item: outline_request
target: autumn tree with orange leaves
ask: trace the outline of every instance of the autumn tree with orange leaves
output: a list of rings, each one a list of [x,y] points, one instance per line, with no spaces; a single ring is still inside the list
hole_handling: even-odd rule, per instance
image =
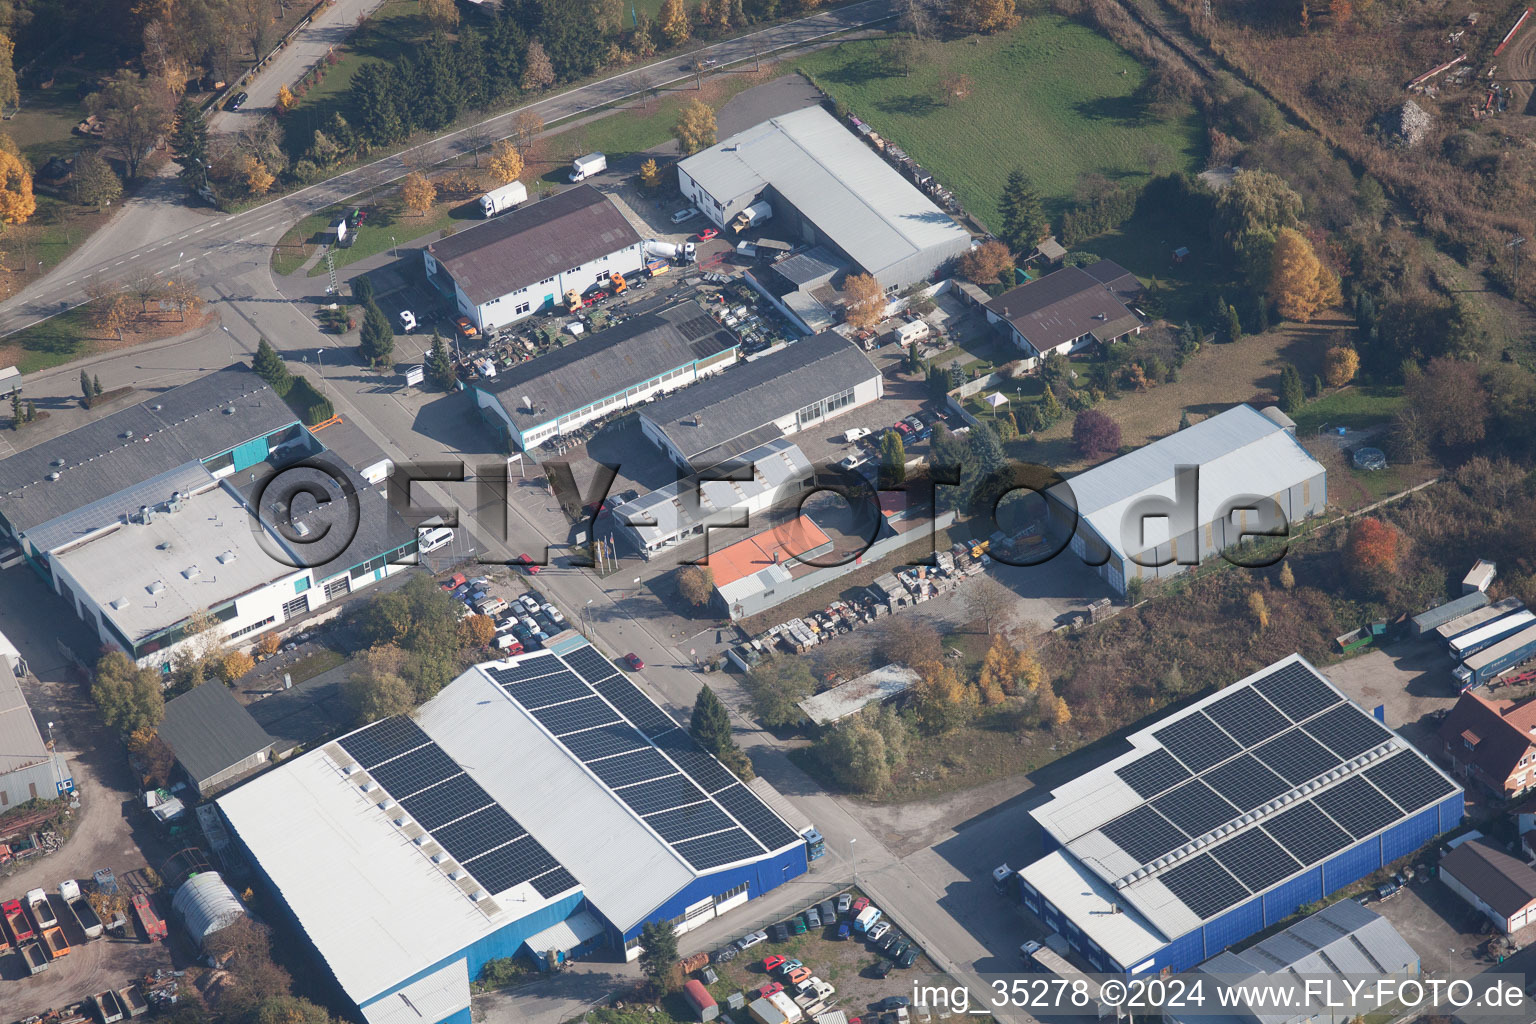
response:
[[[1366,517],[1353,524],[1345,541],[1345,566],[1355,584],[1361,588],[1376,590],[1398,571],[1402,536],[1395,526],[1372,517]]]

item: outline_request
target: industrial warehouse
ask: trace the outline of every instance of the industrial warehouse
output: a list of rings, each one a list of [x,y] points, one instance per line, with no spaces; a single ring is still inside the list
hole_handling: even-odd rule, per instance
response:
[[[238,845],[273,898],[287,908],[347,998],[369,1023],[469,1021],[469,984],[488,960],[525,952],[548,967],[595,952],[619,960],[636,957],[641,924],[666,919],[684,933],[806,872],[807,842],[751,789],[740,782],[586,641],[574,635],[534,654],[472,667],[416,712],[365,726],[245,785],[218,800]]]
[[[1300,655],[1292,655],[1128,736],[1132,750],[1057,788],[1031,815],[1044,831],[1047,854],[1016,874],[1017,896],[1098,971],[1134,974],[1185,970],[1381,868],[1461,823],[1464,811],[1462,790],[1418,751],[1343,695]]]
[[[969,234],[825,110],[810,106],[756,125],[678,163],[680,191],[722,230],[759,204],[767,203],[777,236],[822,245],[847,259],[855,270],[872,274],[886,289],[901,288],[923,280],[971,246]]]

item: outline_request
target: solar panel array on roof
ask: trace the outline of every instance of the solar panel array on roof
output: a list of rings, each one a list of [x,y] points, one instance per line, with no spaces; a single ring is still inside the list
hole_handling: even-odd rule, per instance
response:
[[[1116,774],[1136,791],[1143,798],[1151,797],[1189,778],[1191,773],[1176,761],[1166,750],[1156,750],[1116,770]]]
[[[1342,706],[1317,717],[1305,725],[1303,729],[1330,749],[1342,760],[1348,760],[1384,743],[1391,737],[1388,731],[1372,719],[1360,713],[1352,706]]]
[[[1318,712],[1341,702],[1341,698],[1321,679],[1300,663],[1290,663],[1255,681],[1252,686],[1293,721],[1300,722]]]
[[[1202,712],[1196,711],[1153,733],[1154,737],[1175,757],[1192,772],[1200,772],[1239,752],[1240,746],[1222,731]]]
[[[1324,747],[1301,730],[1292,730],[1257,748],[1254,753],[1257,758],[1283,777],[1294,786],[1318,777],[1335,765],[1338,761]]]
[[[1258,807],[1291,788],[1291,784],[1248,754],[1244,754],[1211,770],[1204,777],[1211,787],[1237,807],[1247,809]]]
[[[1150,806],[1144,805],[1103,827],[1104,834],[1132,856],[1145,863],[1188,841],[1188,836]]]
[[[1192,836],[1199,836],[1237,817],[1241,812],[1198,778],[1151,802],[1151,806]]]
[[[1245,887],[1208,854],[1201,854],[1186,861],[1164,873],[1160,878],[1170,891],[1192,910],[1203,918],[1208,918],[1239,901],[1247,895]]]
[[[1245,687],[1205,707],[1203,712],[1244,747],[1250,747],[1282,732],[1291,724],[1279,711],[1254,689]]]
[[[1251,829],[1240,833],[1214,849],[1211,855],[1251,891],[1259,891],[1297,872],[1302,865],[1261,830]]]
[[[1399,806],[1404,808],[1424,806],[1442,799],[1454,790],[1454,785],[1411,751],[1404,751],[1366,769],[1365,776]]]

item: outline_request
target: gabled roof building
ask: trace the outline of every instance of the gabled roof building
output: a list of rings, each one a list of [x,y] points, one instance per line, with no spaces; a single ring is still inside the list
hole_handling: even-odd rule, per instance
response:
[[[1454,774],[1503,797],[1512,797],[1529,789],[1536,783],[1536,698],[1519,701],[1489,699],[1472,690],[1463,693],[1436,732]]]
[[[1140,333],[1144,322],[1132,307],[1141,291],[1140,282],[1120,265],[1107,259],[1084,267],[1067,267],[1016,287],[985,303],[987,321],[1011,338],[1028,359],[1041,359],[1052,353],[1070,354],[1095,343],[1107,345],[1128,335]]]
[[[246,708],[237,701],[223,682],[217,680],[199,685],[166,703],[164,717],[157,728],[158,734],[175,755],[178,763],[201,797],[207,798],[241,777],[259,769],[268,763],[275,740],[262,729]]]
[[[1481,839],[1460,844],[1440,860],[1439,876],[1450,889],[1475,908],[1483,912],[1507,935],[1536,922],[1536,869]]]

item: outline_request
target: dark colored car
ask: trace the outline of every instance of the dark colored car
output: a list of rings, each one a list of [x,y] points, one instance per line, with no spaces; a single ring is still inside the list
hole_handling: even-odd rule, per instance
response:
[[[782,923],[772,925],[770,930],[774,941],[780,943],[787,942],[790,936],[788,927]]]
[[[230,103],[228,108],[232,111],[236,111],[240,110],[248,99],[248,93],[242,91],[235,96]]]
[[[899,960],[911,947],[907,940],[902,939],[890,948],[887,954],[893,959]]]
[[[819,928],[822,923],[818,908],[812,907],[805,911],[806,924],[810,928]]]
[[[833,922],[836,918],[835,904],[833,900],[828,899],[823,901],[818,905],[818,909],[823,922],[829,924]]]
[[[845,920],[839,923],[837,928],[836,937],[840,940],[846,940],[850,937],[851,931],[851,925],[849,921]]]
[[[920,954],[919,947],[912,946],[896,960],[897,966],[904,969],[912,967],[915,963]]]
[[[889,996],[874,1004],[874,1008],[880,1011],[893,1011],[910,1005],[910,998],[903,996]]]
[[[805,934],[807,929],[805,921],[798,915],[787,922],[791,933],[798,936]]]
[[[882,937],[876,945],[876,949],[883,954],[891,950],[900,940],[900,934],[893,930]]]
[[[888,959],[881,959],[873,969],[873,973],[876,978],[885,979],[891,972],[895,966],[894,962]]]

